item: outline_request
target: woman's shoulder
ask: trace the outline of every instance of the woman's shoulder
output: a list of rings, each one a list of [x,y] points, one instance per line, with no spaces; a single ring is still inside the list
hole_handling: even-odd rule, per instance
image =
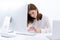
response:
[[[43,15],[41,20],[39,21],[45,21],[49,20],[49,17],[45,15]]]
[[[42,19],[48,19],[48,16],[44,15],[43,14]]]
[[[47,19],[48,19],[48,16],[44,15],[41,13],[39,13],[38,17],[40,20]]]

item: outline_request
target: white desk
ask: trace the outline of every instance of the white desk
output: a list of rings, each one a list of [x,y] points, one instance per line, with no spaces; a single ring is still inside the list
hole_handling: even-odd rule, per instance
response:
[[[35,36],[31,36],[23,35],[14,34],[15,37],[10,38],[2,37],[0,35],[0,40],[50,40],[48,38],[40,34],[36,34]]]

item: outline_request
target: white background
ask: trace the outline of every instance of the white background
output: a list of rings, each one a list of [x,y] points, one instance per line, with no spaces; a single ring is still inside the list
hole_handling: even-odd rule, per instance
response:
[[[39,11],[40,12],[44,15],[48,16],[50,19],[52,19],[52,20],[60,20],[60,0],[0,0],[0,28],[2,25],[3,24],[3,20],[5,16],[13,16],[13,19],[15,19],[13,20],[13,24],[12,25],[13,27],[17,30],[20,30],[20,23],[19,22],[20,22],[19,20],[20,20],[19,17],[22,17],[20,16],[20,13],[22,13],[22,15],[24,15],[24,17],[26,17],[26,14],[24,14],[26,11],[24,8],[26,7],[22,5],[25,5],[31,3],[35,4],[37,7]],[[20,21],[23,21],[21,23],[24,22],[25,18]],[[24,10],[24,12],[20,10]],[[14,22],[16,22],[15,24]],[[14,27],[13,25],[15,25]],[[57,29],[54,29],[57,30]],[[14,20],[16,20],[14,21]],[[18,17],[18,18],[17,17]],[[16,18],[17,18],[17,19]],[[17,23],[17,24],[16,24]],[[23,26],[23,25],[22,25]],[[56,35],[57,35],[57,34]],[[56,38],[56,37],[55,37]]]

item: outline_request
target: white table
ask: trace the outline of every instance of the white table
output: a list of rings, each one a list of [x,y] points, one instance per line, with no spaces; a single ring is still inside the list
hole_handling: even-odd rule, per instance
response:
[[[14,34],[14,37],[9,38],[3,37],[0,36],[0,40],[49,40],[47,37],[40,34],[36,34],[35,36],[31,36],[23,35]]]

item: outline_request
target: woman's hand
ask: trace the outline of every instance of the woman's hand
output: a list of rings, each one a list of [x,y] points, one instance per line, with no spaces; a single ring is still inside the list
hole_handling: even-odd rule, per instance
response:
[[[35,27],[27,27],[28,32],[29,31],[33,31],[33,30],[38,33],[41,33],[41,30],[39,28]]]
[[[41,30],[39,28],[35,27],[35,32],[40,33],[41,33]]]
[[[34,27],[27,27],[27,30],[30,31],[34,30]]]

